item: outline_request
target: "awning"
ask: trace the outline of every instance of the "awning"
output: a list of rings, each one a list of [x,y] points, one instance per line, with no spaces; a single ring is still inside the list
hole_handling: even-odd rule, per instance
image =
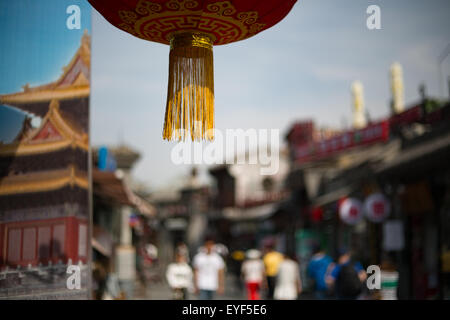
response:
[[[154,216],[156,212],[155,208],[149,203],[134,193],[123,180],[118,178],[113,172],[106,172],[97,170],[93,170],[93,193],[100,198],[111,200],[117,203],[134,207],[142,214],[148,216]]]
[[[343,197],[345,197],[349,195],[354,191],[355,191],[355,186],[351,185],[350,186],[346,186],[320,196],[312,200],[312,204],[316,206],[323,206],[330,203],[337,201]]]
[[[110,233],[98,226],[94,226],[93,229],[93,236],[91,240],[91,243],[92,247],[103,255],[108,257],[111,256],[112,252],[113,245],[112,241],[112,237]]]
[[[128,197],[127,193],[121,180],[117,178],[115,174],[112,172],[101,171],[97,170],[93,170],[93,193],[100,198],[111,200],[115,202],[120,204],[132,206],[133,204]]]
[[[449,161],[446,158],[436,157],[436,153],[444,151],[447,152],[450,150],[450,133],[448,133],[425,142],[420,143],[416,146],[403,150],[394,158],[390,161],[377,168],[376,173],[382,174],[396,169],[402,167],[409,170],[409,169],[404,167],[405,165],[419,160],[425,157],[429,156],[433,156],[436,162],[443,160],[444,161]],[[428,163],[425,165],[429,166],[432,164]]]
[[[141,214],[150,217],[154,216],[156,214],[156,210],[153,206],[143,199],[134,193],[133,192],[127,185],[124,185],[125,190],[129,199],[131,202]]]

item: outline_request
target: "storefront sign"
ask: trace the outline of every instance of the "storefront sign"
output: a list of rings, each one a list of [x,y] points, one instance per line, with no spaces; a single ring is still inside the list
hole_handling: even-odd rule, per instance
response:
[[[404,231],[403,224],[401,220],[388,220],[383,225],[383,250],[388,251],[399,251],[403,250],[404,246]]]
[[[305,145],[298,146],[295,151],[295,157],[298,162],[305,162],[335,155],[341,152],[355,147],[367,145],[378,142],[382,142],[388,140],[389,136],[389,121],[385,120],[377,123],[371,124],[362,129],[349,131],[331,138]]]

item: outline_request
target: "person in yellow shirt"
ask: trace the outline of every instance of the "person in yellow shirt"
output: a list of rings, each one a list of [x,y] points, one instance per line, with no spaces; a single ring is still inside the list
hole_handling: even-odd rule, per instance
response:
[[[276,277],[278,272],[279,265],[284,260],[284,255],[274,250],[274,246],[275,245],[271,244],[267,246],[267,253],[264,255],[263,260],[265,268],[267,280],[268,294],[267,293],[268,299],[273,299],[275,286]]]

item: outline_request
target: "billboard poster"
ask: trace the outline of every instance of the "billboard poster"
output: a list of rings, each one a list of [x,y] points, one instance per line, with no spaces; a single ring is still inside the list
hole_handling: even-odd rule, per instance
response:
[[[90,198],[89,99],[90,95],[91,19],[91,8],[85,0],[48,0],[34,1],[1,1],[0,4],[0,107],[0,299],[88,299],[90,295]]]

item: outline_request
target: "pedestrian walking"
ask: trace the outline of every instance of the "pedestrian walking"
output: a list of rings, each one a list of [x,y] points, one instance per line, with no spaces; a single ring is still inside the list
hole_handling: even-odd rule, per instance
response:
[[[220,295],[224,293],[225,264],[222,258],[214,251],[214,242],[212,238],[208,238],[205,242],[204,246],[204,250],[199,251],[193,260],[194,274],[194,280],[195,292],[199,294],[199,299],[204,300],[212,300],[216,292]]]
[[[252,249],[248,250],[246,254],[247,258],[242,265],[242,274],[247,290],[247,295],[249,300],[260,300],[260,291],[265,285],[265,269],[263,261],[261,259],[261,254],[258,250]]]
[[[391,261],[387,259],[381,263],[381,285],[380,296],[381,300],[397,300],[397,294],[399,274],[395,265]]]
[[[183,252],[177,252],[175,255],[175,262],[170,264],[169,265],[166,272],[166,278],[170,287],[171,287],[173,294],[173,300],[184,300],[188,299],[188,289],[192,287],[193,272],[191,267],[187,264],[186,257]]]
[[[327,284],[332,288],[334,288],[337,298],[341,300],[356,300],[362,292],[363,284],[367,277],[366,273],[360,262],[354,261],[351,252],[345,249],[342,249],[338,260],[338,264],[335,266],[327,280]]]
[[[264,255],[263,260],[265,267],[267,283],[268,288],[267,297],[269,299],[274,299],[274,293],[276,277],[280,263],[282,262],[284,258],[282,254],[274,250],[274,243],[269,243],[266,247],[267,253]]]
[[[182,242],[179,242],[176,247],[176,253],[178,253],[184,256],[186,263],[188,263],[189,265],[190,259],[189,250],[186,244]]]
[[[299,268],[299,264],[297,263],[296,258],[294,254],[286,254],[283,261],[279,264],[278,273],[276,279],[276,284],[274,292],[274,298],[278,300],[295,300],[302,291],[302,287]]]
[[[320,300],[324,300],[329,298],[329,292],[328,287],[326,283],[326,277],[330,274],[333,269],[335,264],[333,262],[332,258],[326,254],[322,248],[318,245],[314,245],[313,250],[313,255],[308,265],[307,269],[307,273],[309,277],[313,280],[313,284],[315,296],[316,299]]]

